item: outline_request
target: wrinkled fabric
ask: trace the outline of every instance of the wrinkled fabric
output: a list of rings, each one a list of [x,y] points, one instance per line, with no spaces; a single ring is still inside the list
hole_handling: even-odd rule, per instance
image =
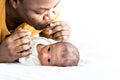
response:
[[[32,46],[31,50],[31,54],[29,56],[20,58],[19,61],[21,64],[26,65],[41,65],[40,62],[40,60],[38,58],[37,45],[40,44],[48,45],[52,43],[53,43],[57,42],[51,39],[47,39],[43,37],[34,37],[32,38],[31,39],[31,48]]]

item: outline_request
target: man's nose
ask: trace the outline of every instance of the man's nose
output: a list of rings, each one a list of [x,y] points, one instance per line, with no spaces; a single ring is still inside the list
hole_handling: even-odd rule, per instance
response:
[[[52,8],[50,9],[46,12],[46,13],[44,17],[44,20],[48,21],[46,20],[53,20],[51,19],[55,16],[54,9]]]

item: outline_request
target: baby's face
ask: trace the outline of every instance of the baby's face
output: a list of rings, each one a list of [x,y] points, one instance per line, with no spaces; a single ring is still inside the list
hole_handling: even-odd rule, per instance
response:
[[[48,45],[42,48],[39,52],[39,58],[42,65],[49,66],[60,66],[63,61],[62,62],[62,57],[60,57],[65,55],[65,51],[64,50],[66,49],[63,45],[62,43],[56,44],[58,43],[54,44]]]

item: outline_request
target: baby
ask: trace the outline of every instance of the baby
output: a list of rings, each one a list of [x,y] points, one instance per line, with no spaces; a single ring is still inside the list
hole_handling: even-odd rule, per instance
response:
[[[45,38],[43,37],[35,37],[30,41],[32,41],[31,44],[32,48],[31,49],[31,54],[29,56],[20,58],[19,61],[21,63],[25,65],[36,65],[51,66],[77,66],[77,65],[79,61],[79,53],[77,48],[72,44],[68,42],[55,42],[54,40]]]

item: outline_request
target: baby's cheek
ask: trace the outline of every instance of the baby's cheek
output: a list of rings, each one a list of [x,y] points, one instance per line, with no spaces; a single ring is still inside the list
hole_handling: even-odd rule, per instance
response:
[[[50,64],[49,65],[50,61],[49,63],[50,59],[49,56],[50,55],[44,54],[41,59],[41,64],[45,66],[49,66]],[[49,60],[49,61],[48,62],[48,60]]]

